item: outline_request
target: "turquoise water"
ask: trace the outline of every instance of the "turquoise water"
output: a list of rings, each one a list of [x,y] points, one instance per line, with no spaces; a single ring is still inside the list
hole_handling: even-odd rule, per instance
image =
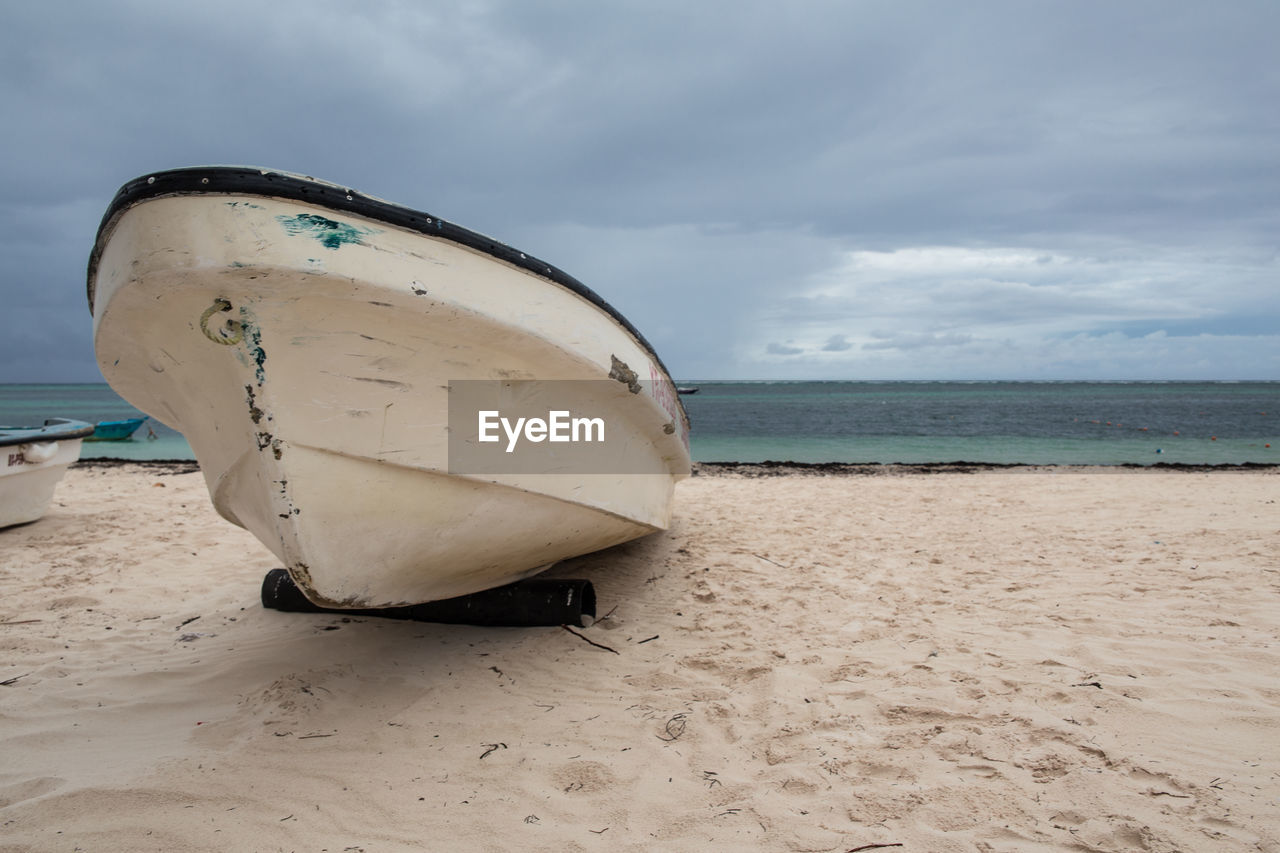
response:
[[[694,458],[698,461],[760,461],[921,463],[962,461],[998,463],[1102,465],[1172,463],[1199,464],[1280,463],[1280,382],[1186,382],[691,382],[700,391],[683,397],[692,425]]]
[[[797,436],[787,441],[784,450],[776,439],[753,437],[705,437],[692,443],[696,462],[725,461],[757,462],[770,460],[799,462],[892,463],[912,464],[962,462],[1005,464],[1061,465],[1181,464],[1204,465],[1255,463],[1280,464],[1280,453],[1273,452],[1280,443],[1271,440],[1272,449],[1264,449],[1265,442],[1233,440],[1203,441],[1174,441],[1156,438],[1114,439],[1101,441],[1078,439],[1037,439],[1018,436],[992,437],[864,436],[856,440]]]
[[[1100,465],[1169,463],[1202,464],[1280,463],[1280,382],[1045,382],[679,382],[699,387],[698,394],[682,396],[693,427],[692,451],[696,461],[768,461],[879,463],[967,462]],[[82,385],[0,385],[0,425],[31,425],[52,416],[96,422],[141,415],[104,384]],[[182,435],[151,418],[128,442],[84,443],[83,458],[190,459],[194,456]]]
[[[60,417],[91,422],[122,420],[145,415],[117,396],[106,384],[50,384],[46,385],[0,385],[0,423],[13,426],[39,425],[47,418]],[[140,460],[195,459],[190,447],[183,435],[153,419],[147,420],[135,433],[131,441],[87,442],[82,444],[81,458],[118,458]]]

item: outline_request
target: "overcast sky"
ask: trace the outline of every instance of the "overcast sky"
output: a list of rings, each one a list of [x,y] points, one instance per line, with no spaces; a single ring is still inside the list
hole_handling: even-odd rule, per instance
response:
[[[122,182],[159,169],[213,163],[255,165],[310,174],[452,220],[556,264],[600,293],[646,334],[677,378],[783,378],[1280,379],[1280,3],[1270,0],[812,2],[541,0],[457,2],[115,2],[6,3],[0,46],[3,157],[0,161],[0,382],[96,381],[84,269],[101,214]]]

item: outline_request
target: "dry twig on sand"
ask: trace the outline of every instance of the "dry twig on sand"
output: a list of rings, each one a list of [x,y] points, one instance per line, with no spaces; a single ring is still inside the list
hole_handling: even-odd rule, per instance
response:
[[[566,625],[560,625],[563,629],[576,636],[593,646],[616,654],[620,654],[618,651],[606,645],[595,642],[574,630]]]

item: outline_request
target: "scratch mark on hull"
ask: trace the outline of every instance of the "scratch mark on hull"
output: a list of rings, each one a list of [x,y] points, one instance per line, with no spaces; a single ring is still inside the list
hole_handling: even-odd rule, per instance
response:
[[[361,377],[335,374],[324,371],[326,375],[334,376],[337,378],[353,381],[371,383],[402,392],[410,391],[413,387],[409,384],[393,380],[384,379],[369,377]]]

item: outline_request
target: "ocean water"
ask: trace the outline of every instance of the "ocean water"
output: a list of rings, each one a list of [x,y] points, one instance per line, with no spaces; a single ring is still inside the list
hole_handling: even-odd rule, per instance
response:
[[[144,415],[122,399],[106,384],[26,384],[22,385],[0,385],[0,423],[9,426],[29,426],[42,424],[45,419],[59,417],[85,421],[91,423],[140,417]],[[116,458],[142,460],[195,459],[190,446],[180,433],[153,419],[148,419],[135,433],[131,441],[86,442],[82,444],[81,458]]]
[[[760,382],[680,381],[680,386],[698,386],[698,393],[682,397],[692,423],[692,448],[695,461],[902,463],[974,462],[1072,465],[1280,463],[1280,382]],[[136,417],[139,413],[104,384],[80,385],[0,385],[0,425],[35,425],[50,417],[66,417],[93,422]],[[129,441],[84,443],[82,458],[190,459],[194,456],[182,435],[152,418]]]
[[[967,462],[1102,465],[1172,463],[1201,464],[1280,463],[1280,382],[701,382],[681,382],[700,390],[682,398],[690,417],[696,461],[766,461],[881,463]]]

